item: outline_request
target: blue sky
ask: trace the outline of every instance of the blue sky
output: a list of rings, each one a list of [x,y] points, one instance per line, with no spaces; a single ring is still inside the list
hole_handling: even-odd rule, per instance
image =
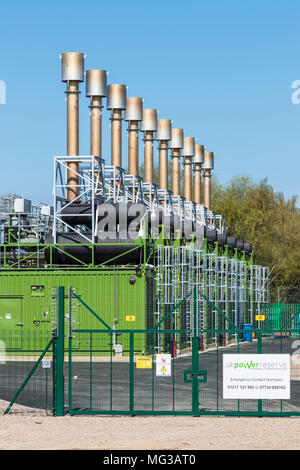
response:
[[[125,83],[128,87],[128,96],[143,96],[145,107],[159,108],[159,117],[173,119],[173,127],[184,127],[186,136],[195,136],[198,144],[205,144],[208,150],[215,151],[215,173],[221,183],[228,183],[233,176],[248,174],[258,181],[266,176],[276,191],[282,191],[286,198],[295,195],[300,196],[300,106],[292,103],[292,82],[300,79],[300,51],[299,30],[300,2],[295,0],[254,0],[245,2],[232,0],[192,1],[167,0],[144,2],[132,0],[107,2],[95,1],[19,1],[2,2],[0,14],[0,79],[6,83],[6,105],[0,105],[0,142],[1,176],[0,194],[16,192],[37,202],[51,202],[53,181],[52,168],[53,155],[64,155],[66,151],[65,85],[60,82],[60,53],[71,51],[84,52],[86,56],[86,68],[101,68],[109,71],[109,83]],[[89,154],[89,108],[82,84],[80,100],[80,154]],[[109,114],[104,111],[104,155],[110,163],[109,142]],[[127,147],[124,139],[124,167],[127,160]]]

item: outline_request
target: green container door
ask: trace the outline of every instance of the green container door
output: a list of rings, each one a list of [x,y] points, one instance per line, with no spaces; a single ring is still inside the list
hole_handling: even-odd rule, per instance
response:
[[[0,341],[5,341],[5,345],[6,349],[17,348],[21,348],[22,344],[21,337],[22,339],[22,298],[18,298],[0,297]]]

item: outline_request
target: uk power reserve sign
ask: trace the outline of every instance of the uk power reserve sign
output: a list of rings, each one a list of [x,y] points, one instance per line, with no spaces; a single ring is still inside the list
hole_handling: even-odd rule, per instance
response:
[[[223,354],[223,399],[290,399],[290,354]]]

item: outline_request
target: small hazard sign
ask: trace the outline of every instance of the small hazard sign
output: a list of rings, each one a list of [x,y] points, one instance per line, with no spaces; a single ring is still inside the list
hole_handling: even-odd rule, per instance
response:
[[[257,320],[255,321],[265,321],[265,315],[256,315],[255,319]]]
[[[158,354],[156,357],[156,376],[171,376],[171,354]]]
[[[126,318],[126,322],[131,322],[129,321],[134,322],[136,321],[136,316],[131,315],[127,315]]]
[[[136,368],[143,369],[152,369],[152,357],[146,356],[136,357]]]

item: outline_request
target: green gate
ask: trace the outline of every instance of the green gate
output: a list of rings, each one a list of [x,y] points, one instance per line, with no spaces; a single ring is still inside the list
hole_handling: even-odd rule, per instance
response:
[[[178,328],[160,329],[161,325],[166,318],[171,318],[173,313],[187,299],[184,299],[169,312],[164,319],[152,329],[140,329],[133,330],[113,329],[74,292],[70,292],[72,296],[87,308],[91,314],[98,318],[99,322],[105,329],[81,329],[69,327],[69,374],[68,378],[69,388],[69,406],[68,410],[70,414],[116,414],[121,415],[174,414],[179,415],[198,414],[199,383],[206,381],[206,371],[198,369],[198,354],[200,347],[200,338],[194,333],[191,347],[186,349],[182,355],[178,356],[176,347],[177,341],[192,332]],[[80,341],[81,345],[80,351],[74,349],[73,345]],[[69,324],[73,324],[72,315],[69,310]],[[196,332],[196,324],[193,331]]]
[[[192,297],[193,309],[192,330],[160,329],[165,319],[170,317],[179,305],[175,306],[155,328],[146,330],[136,330],[112,329],[94,312],[85,304],[92,314],[98,316],[100,329],[88,329],[70,328],[69,333],[69,373],[68,377],[69,389],[68,412],[72,414],[149,415],[190,415],[285,416],[300,415],[300,368],[299,329],[286,328],[267,330],[254,329],[250,331],[237,328],[214,304],[203,297],[208,306],[224,318],[226,329],[199,329],[197,321],[196,299],[197,298],[196,286]],[[192,337],[188,348],[177,353],[176,342],[182,338]],[[202,345],[208,343],[207,338],[214,338],[216,342],[204,351]],[[81,345],[80,351],[76,350],[72,345],[80,339]],[[238,375],[241,367],[245,368],[246,377]],[[232,364],[231,371],[224,370]],[[77,295],[76,300],[83,302]],[[258,375],[251,378],[253,372]]]
[[[193,410],[193,382],[190,378],[193,368],[192,354],[188,354],[180,360],[174,356],[174,351],[169,351],[160,356],[156,352],[156,345],[159,341],[158,335],[167,335],[172,338],[180,331],[174,330],[164,330],[159,332],[151,330],[140,330],[136,331],[120,330],[111,331],[103,330],[80,330],[80,337],[87,345],[88,349],[85,355],[74,355],[70,345],[71,357],[69,363],[69,414],[127,414],[131,415],[146,414],[191,414]],[[124,343],[128,345],[122,352],[122,356],[115,351],[113,335],[121,335]],[[141,356],[140,347],[141,336],[147,336],[148,349],[147,354]],[[164,359],[159,367],[158,358]],[[76,337],[79,330],[74,332]],[[108,346],[110,351],[106,352]],[[195,407],[194,412],[198,412]]]
[[[197,310],[199,303],[198,286],[175,306],[151,329],[113,329],[71,289],[69,293],[69,307],[66,316],[64,288],[60,286],[57,290],[56,313],[53,320],[52,338],[35,336],[30,350],[20,352],[14,340],[14,349],[0,355],[0,396],[9,402],[5,412],[9,412],[15,403],[37,408],[53,409],[55,416],[63,416],[67,411],[71,414],[162,415],[188,415],[285,416],[300,415],[300,354],[299,323],[294,328],[294,318],[298,318],[297,310],[281,328],[263,329],[240,329],[202,294],[209,315],[213,311],[223,319],[224,329],[201,329]],[[73,305],[79,303],[99,321],[99,329],[81,329]],[[188,329],[174,329],[173,313],[190,301],[192,316]],[[48,370],[44,362],[52,359],[53,366]],[[183,344],[185,349],[177,350],[178,344]],[[65,329],[66,317],[69,329]]]
[[[246,330],[204,330],[203,334],[237,334],[237,342],[227,347],[218,346],[203,352],[199,351],[199,337],[194,343],[192,349],[177,357],[174,349],[163,353],[163,357],[169,357],[170,361],[165,374],[160,375],[159,366],[160,356],[156,353],[155,346],[158,342],[158,335],[168,335],[174,338],[176,334],[182,334],[182,330],[163,330],[159,331],[147,330],[132,331],[122,330],[109,331],[105,330],[80,330],[76,331],[87,344],[86,355],[79,355],[70,345],[69,374],[69,414],[102,414],[145,415],[149,414],[200,415],[216,415],[283,416],[300,415],[300,363],[294,339],[289,336],[297,331],[286,331],[284,335],[279,332],[274,337],[274,331],[262,334],[259,330],[253,331],[258,338],[251,341],[244,341],[243,335],[247,334]],[[224,363],[229,355],[238,358],[247,355],[249,363],[260,354],[265,362],[267,354],[271,362],[276,355],[290,355],[290,399],[224,399],[223,369]],[[116,354],[113,347],[113,334],[122,335],[129,347],[120,355]],[[146,355],[141,356],[139,342],[140,335],[147,335],[152,345]],[[264,382],[259,382],[260,389],[276,389],[278,382]],[[245,382],[248,388],[253,388],[253,383]],[[109,345],[109,354],[103,352]]]

